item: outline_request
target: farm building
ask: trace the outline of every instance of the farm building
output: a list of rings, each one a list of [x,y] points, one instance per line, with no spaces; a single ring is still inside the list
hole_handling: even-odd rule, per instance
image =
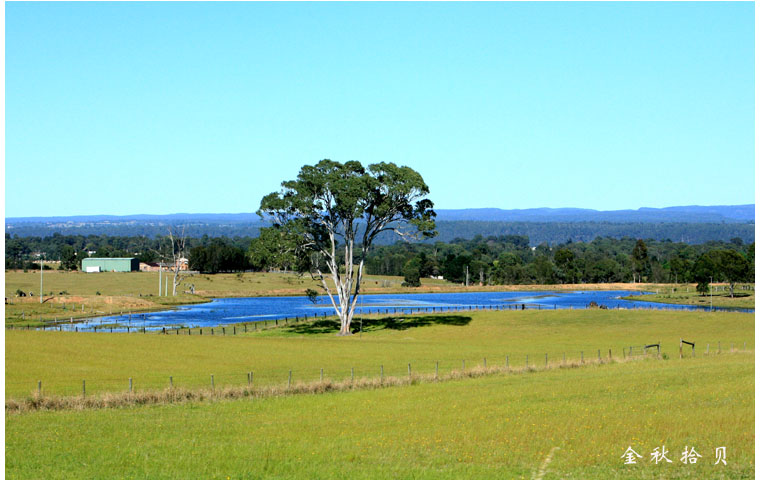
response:
[[[111,271],[122,272],[139,271],[139,261],[135,258],[84,258],[82,261],[82,271],[89,272],[98,272]]]

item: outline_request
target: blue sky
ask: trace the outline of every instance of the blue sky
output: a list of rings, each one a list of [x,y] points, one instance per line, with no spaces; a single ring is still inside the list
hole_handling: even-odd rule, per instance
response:
[[[749,3],[24,3],[6,2],[6,217],[31,216],[197,212],[254,212],[263,196],[295,176],[302,165],[323,159],[395,162],[417,168],[429,185],[432,199],[438,208],[497,208],[568,207],[619,209],[696,204],[741,204],[754,203],[754,4]]]

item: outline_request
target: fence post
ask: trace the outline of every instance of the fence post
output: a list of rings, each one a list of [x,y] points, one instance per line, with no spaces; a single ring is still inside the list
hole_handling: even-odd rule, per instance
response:
[[[86,396],[86,384],[84,379],[82,382],[82,395],[84,399]]]
[[[408,363],[408,375],[411,379],[411,365],[412,364]]]
[[[211,378],[211,385],[213,391],[215,389],[214,384],[214,376],[212,373]]]
[[[132,393],[133,391],[133,380],[130,376],[129,381],[129,393]]]
[[[706,354],[707,355],[709,354],[710,350],[710,343],[707,343]]]
[[[510,356],[506,355],[506,365],[505,365],[508,370],[509,368],[509,357]]]
[[[548,353],[545,353],[545,368],[549,367],[548,366]]]
[[[324,381],[323,380],[324,373],[324,369],[322,367],[320,370],[320,382]]]
[[[484,368],[488,367],[487,366],[487,362],[485,357],[483,360],[484,364]]]
[[[383,382],[383,375],[384,377],[383,365],[381,365],[380,368],[380,377],[381,385]]]
[[[351,367],[351,383],[353,386],[354,376],[354,367]]]
[[[288,383],[288,388],[290,388],[292,379],[292,370],[289,370]]]
[[[609,348],[609,360],[612,360],[612,350],[613,349]]]
[[[438,380],[438,373],[439,363],[437,360],[436,364],[435,373],[435,379]]]
[[[584,361],[584,358],[583,351],[581,351],[581,362],[583,365]]]
[[[528,364],[528,355],[526,355],[526,367],[527,369],[529,365]]]
[[[170,389],[174,388],[173,387],[173,378],[171,375],[169,378],[170,385]]]
[[[598,362],[601,363],[601,352],[599,348],[598,351]]]
[[[38,381],[37,388],[37,393],[38,399],[41,395],[41,381]]]
[[[563,365],[565,365],[566,361],[566,355],[564,351],[563,353]]]
[[[693,343],[692,348],[692,356],[695,357],[695,347]]]

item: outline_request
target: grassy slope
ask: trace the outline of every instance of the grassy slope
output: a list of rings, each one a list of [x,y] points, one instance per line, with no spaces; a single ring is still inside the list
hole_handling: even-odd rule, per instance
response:
[[[569,360],[579,360],[582,349],[587,359],[596,358],[598,349],[613,349],[614,356],[621,356],[623,347],[635,346],[636,354],[645,343],[663,342],[665,355],[678,356],[678,340],[682,338],[698,342],[697,353],[702,354],[708,342],[715,352],[720,341],[725,351],[734,343],[736,348],[754,346],[754,315],[738,313],[698,313],[609,310],[561,310],[513,312],[474,312],[443,316],[419,316],[377,319],[366,324],[369,330],[363,336],[335,337],[336,328],[317,325],[296,325],[265,332],[242,334],[235,336],[81,333],[6,331],[6,397],[29,396],[40,379],[47,394],[73,395],[81,392],[81,381],[86,378],[88,393],[127,390],[128,378],[133,377],[136,389],[166,387],[170,375],[178,387],[208,387],[211,373],[215,375],[216,387],[246,384],[246,373],[253,370],[256,384],[286,383],[289,370],[293,370],[293,380],[311,381],[319,378],[320,368],[324,369],[325,376],[337,380],[347,378],[353,366],[356,376],[378,376],[382,364],[386,375],[406,375],[408,362],[416,372],[432,373],[437,360],[442,371],[461,368],[463,358],[468,367],[482,364],[485,356],[489,365],[503,365],[508,354],[512,366],[525,365],[526,354],[531,364],[542,365],[547,352],[551,361],[561,360],[564,352]]]
[[[754,364],[752,354],[736,354],[683,360],[648,361],[395,388],[257,400],[75,412],[40,412],[6,416],[6,478],[403,478],[531,478],[553,448],[558,447],[547,467],[545,478],[752,478],[754,474]],[[685,465],[678,461],[684,446],[694,446],[703,457],[697,465]],[[673,463],[656,465],[648,461],[651,450],[665,444]],[[624,466],[621,456],[629,444],[644,457],[636,466]],[[728,466],[713,465],[716,446],[727,446]]]

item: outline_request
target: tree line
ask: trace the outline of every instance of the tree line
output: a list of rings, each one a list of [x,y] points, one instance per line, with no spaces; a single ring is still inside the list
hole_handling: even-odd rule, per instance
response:
[[[570,241],[555,245],[544,243],[532,247],[527,236],[506,235],[455,239],[451,242],[417,243],[400,242],[390,245],[373,246],[368,253],[366,264],[368,275],[404,276],[406,285],[417,286],[422,278],[439,277],[452,282],[473,285],[639,282],[668,283],[688,282],[706,286],[709,281],[753,281],[755,272],[754,261],[755,243],[746,244],[738,237],[728,242],[714,241],[699,244],[626,238],[598,238],[590,242]],[[40,237],[12,237],[6,233],[6,269],[38,269],[39,253],[46,260],[60,261],[60,269],[75,270],[80,268],[82,259],[89,256],[98,257],[137,257],[141,262],[154,263],[159,261],[168,242],[168,237],[79,235]],[[295,240],[272,228],[263,228],[260,237],[188,237],[187,242],[189,268],[205,273],[280,270],[305,271],[310,263],[295,250]]]

